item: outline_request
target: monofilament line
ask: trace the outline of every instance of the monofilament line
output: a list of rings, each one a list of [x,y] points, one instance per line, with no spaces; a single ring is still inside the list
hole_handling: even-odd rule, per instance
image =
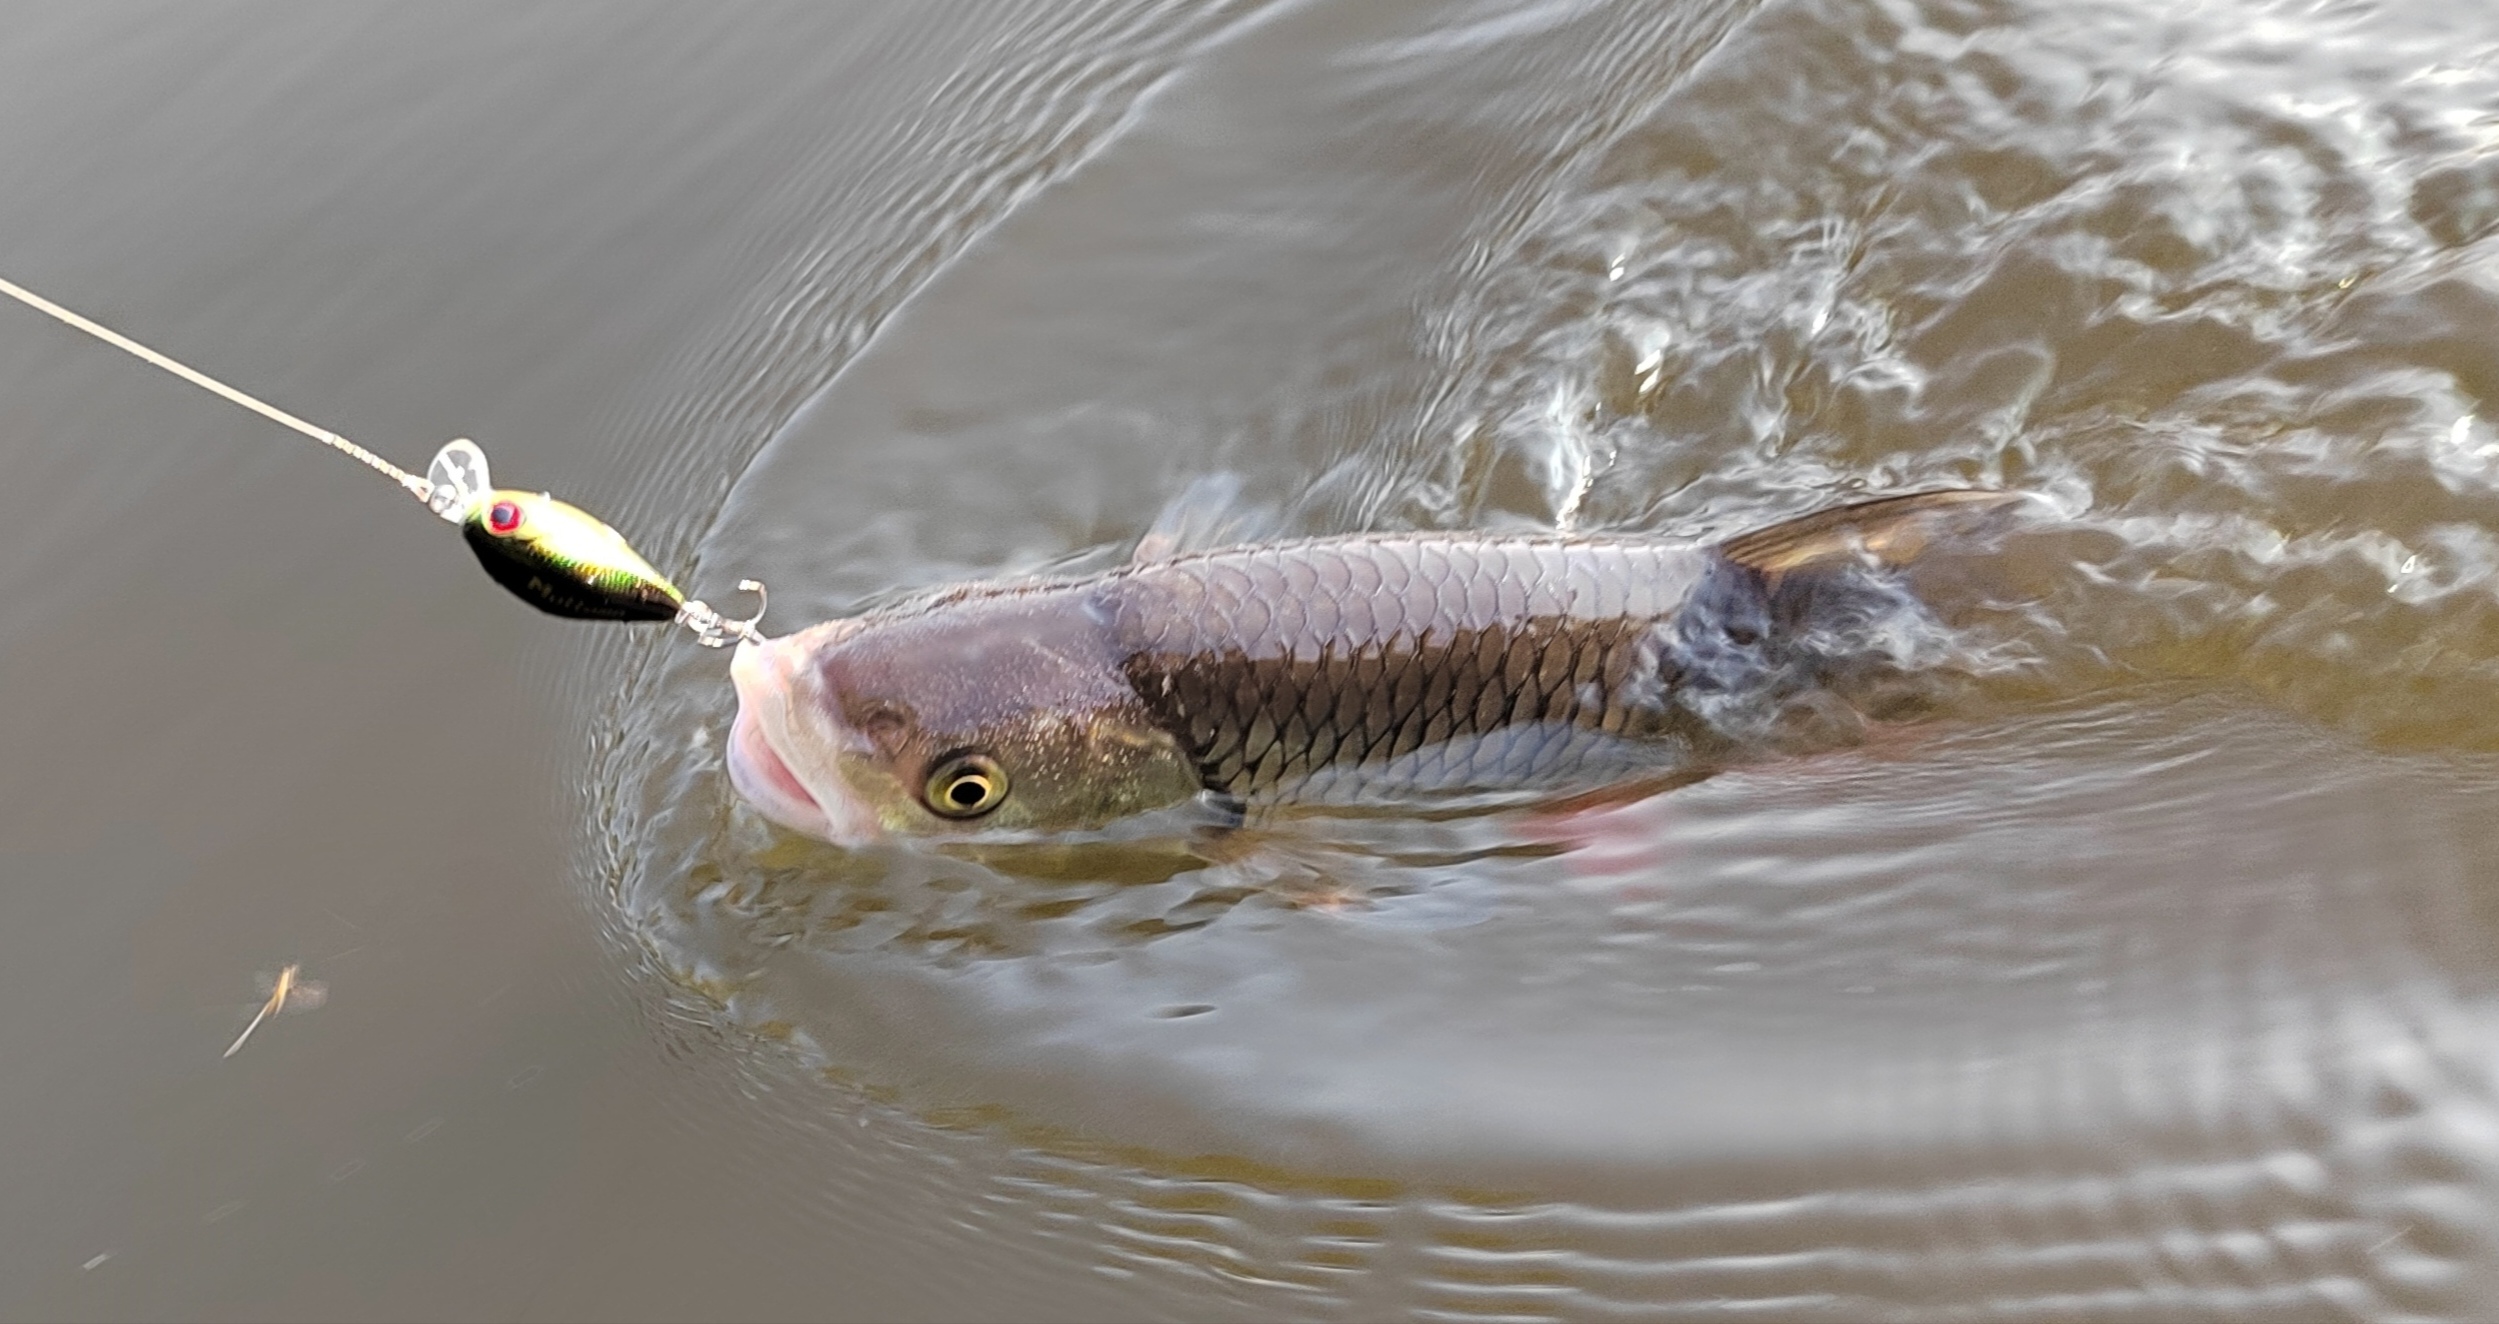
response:
[[[265,417],[342,452],[394,480],[423,503],[430,500],[434,487],[425,477],[412,474],[338,434],[308,422],[223,383],[2,278],[0,291],[35,309]]]

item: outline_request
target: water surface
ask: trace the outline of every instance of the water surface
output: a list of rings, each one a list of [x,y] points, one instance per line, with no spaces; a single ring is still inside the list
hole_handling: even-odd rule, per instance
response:
[[[2029,532],[1936,581],[1953,628],[1921,721],[1843,722],[1828,741],[1660,796],[1577,813],[1322,817],[1226,860],[1136,851],[839,853],[781,837],[733,802],[717,756],[731,702],[721,658],[654,635],[550,624],[496,599],[440,531],[359,471],[27,318],[0,332],[15,632],[6,656],[7,1050],[7,1312],[38,1316],[1661,1317],[2470,1317],[2494,1296],[2493,794],[2499,791],[2498,441],[2492,18],[2446,4],[1262,4],[54,12],[3,42],[9,273],[406,460],[474,434],[506,477],[584,499],[702,591],[761,576],[785,629],[927,583],[1112,564],[1157,521],[1190,542],[1419,526],[1724,534],[1864,491],[1980,482],[2049,498]],[[226,1063],[254,971],[292,958],[332,985],[331,1007],[271,1025]]]

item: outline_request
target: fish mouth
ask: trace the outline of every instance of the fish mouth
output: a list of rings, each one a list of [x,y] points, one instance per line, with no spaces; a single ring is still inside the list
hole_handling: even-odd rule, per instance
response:
[[[833,771],[812,780],[800,770],[815,765],[793,755],[792,711],[806,701],[798,692],[800,656],[807,650],[803,636],[739,643],[730,669],[740,705],[727,742],[726,762],[732,784],[740,796],[770,820],[792,831],[839,845],[860,845],[879,836],[873,816]]]
[[[821,838],[830,838],[830,821],[819,802],[798,778],[761,730],[760,723],[753,709],[742,704],[729,736],[726,761],[732,783],[738,794],[771,820],[795,831]]]

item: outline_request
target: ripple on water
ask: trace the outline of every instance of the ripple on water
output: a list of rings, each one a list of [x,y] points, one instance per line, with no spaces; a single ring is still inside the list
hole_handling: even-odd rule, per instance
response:
[[[2490,990],[2493,746],[2492,489],[2486,128],[2491,33],[2447,9],[1814,2],[1767,9],[1681,79],[1743,10],[1689,10],[1665,27],[1600,4],[1489,37],[1357,34],[1279,101],[1244,101],[1236,83],[1319,12],[1299,10],[1208,56],[1085,169],[1031,199],[940,275],[756,465],[711,550],[835,608],[845,593],[1102,550],[1195,472],[1237,467],[1290,528],[1523,522],[1723,532],[1856,489],[1981,480],[2050,493],[2063,513],[1956,590],[1976,682],[1941,718],[1618,807],[1434,821],[1322,818],[1222,862],[1142,848],[970,855],[818,849],[777,837],[730,805],[716,755],[726,696],[704,658],[655,664],[611,731],[602,867],[624,927],[666,972],[826,1076],[914,1111],[935,1164],[953,1131],[1007,1141],[963,1217],[1053,1227],[1108,1272],[1179,1276],[1246,1310],[1340,1315],[2310,1316],[2458,1313],[2490,1297],[2499,1155]],[[1315,147],[1307,118],[1406,133],[1395,161]],[[1347,344],[1393,332],[1377,381],[1346,373]],[[1623,79],[1658,52],[1657,82],[1559,79],[1571,52]],[[1009,290],[1055,333],[1018,338],[994,326]],[[1303,310],[1332,334],[1264,339],[1259,318]],[[1498,134],[1487,154],[1481,191],[1436,179]],[[1302,258],[1364,275],[1303,288],[1287,275]],[[1301,386],[1263,418],[1232,412],[1282,381]],[[860,438],[903,437],[864,475]]]

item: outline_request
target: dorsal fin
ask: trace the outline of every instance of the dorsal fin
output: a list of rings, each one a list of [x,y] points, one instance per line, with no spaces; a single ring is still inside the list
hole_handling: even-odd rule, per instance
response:
[[[1867,555],[1887,566],[1902,566],[1915,559],[1933,539],[1939,518],[1949,515],[1976,515],[2000,510],[2029,500],[2023,493],[1975,489],[1952,489],[1884,497],[1830,508],[1757,529],[1726,540],[1718,548],[1730,561],[1775,577],[1795,570]]]

